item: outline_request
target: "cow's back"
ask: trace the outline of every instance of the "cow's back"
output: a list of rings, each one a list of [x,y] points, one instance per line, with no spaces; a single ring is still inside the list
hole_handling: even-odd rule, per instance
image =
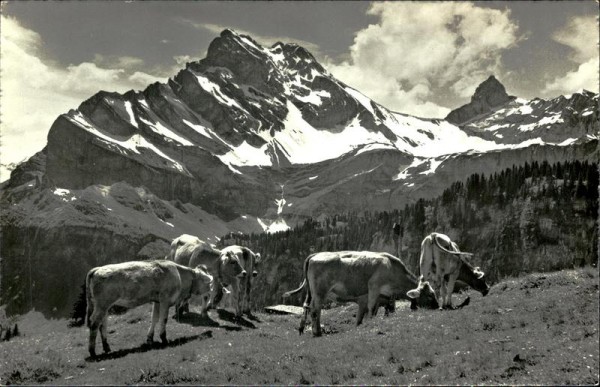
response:
[[[171,246],[171,250],[169,255],[169,259],[180,265],[187,266],[193,268],[201,264],[207,264],[208,256],[215,258],[214,249],[207,243],[196,237],[187,234],[183,234],[172,242]]]
[[[171,301],[178,296],[181,288],[181,280],[176,265],[172,262],[164,260],[156,261],[138,261],[115,264],[95,268],[90,281],[90,289],[92,297],[101,298],[103,303],[109,303],[127,307],[132,307],[166,298]]]
[[[337,298],[341,300],[352,300],[367,293],[370,279],[384,268],[387,264],[387,258],[380,253],[343,251],[341,252],[324,252],[315,254],[310,258],[307,275],[311,287],[318,288],[324,293],[326,289],[336,294]]]

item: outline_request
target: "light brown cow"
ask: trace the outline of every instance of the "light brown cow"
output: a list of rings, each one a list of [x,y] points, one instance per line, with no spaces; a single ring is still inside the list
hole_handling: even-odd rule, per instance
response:
[[[451,296],[454,289],[455,282],[459,280],[479,291],[484,296],[488,293],[489,287],[485,282],[483,273],[480,268],[471,266],[462,256],[470,256],[474,254],[459,251],[458,247],[448,236],[438,233],[433,233],[424,238],[421,245],[420,266],[420,281],[428,281],[433,288],[441,308],[452,308]],[[409,292],[414,296],[418,296],[420,290],[414,289]]]
[[[102,345],[105,353],[111,352],[107,339],[107,312],[112,305],[131,308],[148,303],[153,301],[152,322],[147,337],[148,342],[153,342],[155,325],[159,322],[159,335],[162,342],[166,344],[166,324],[170,306],[192,298],[194,302],[210,291],[213,279],[211,275],[200,268],[196,269],[191,269],[166,260],[137,261],[106,265],[94,268],[89,271],[86,278],[87,316],[87,325],[89,329],[89,352],[92,357],[96,357],[95,346],[98,328],[100,329]]]
[[[223,296],[223,287],[233,283],[247,276],[247,272],[243,267],[241,259],[235,254],[230,251],[223,251],[215,249],[206,242],[194,236],[183,234],[171,242],[171,248],[168,259],[182,265],[194,268],[203,264],[214,278],[215,283],[210,298],[207,297],[202,304],[201,314],[206,316],[210,308],[217,307]],[[187,310],[187,305],[183,304],[177,308],[177,314],[183,311]]]
[[[410,297],[406,292],[418,285],[417,277],[409,271],[401,260],[387,253],[342,251],[343,252],[322,252],[311,255],[304,262],[304,278],[299,288],[285,293],[284,299],[306,288],[306,298],[304,304],[304,311],[299,329],[300,334],[303,333],[309,310],[311,314],[313,335],[321,336],[320,316],[323,303],[330,293],[336,301],[352,301],[358,303],[357,324],[361,324],[365,312],[369,318],[375,314],[381,296],[392,298],[403,298],[411,301],[411,308],[416,309],[417,305],[432,308],[438,307],[435,297],[431,288],[428,283],[420,283],[420,292],[418,297]]]
[[[257,269],[261,259],[260,254],[256,253],[244,246],[233,245],[224,248],[220,251],[222,255],[232,255],[236,257],[245,271],[250,274],[244,277],[233,277],[231,283],[223,283],[223,286],[231,285],[231,295],[237,316],[242,316],[243,313],[250,313],[250,296],[253,279],[258,273]]]

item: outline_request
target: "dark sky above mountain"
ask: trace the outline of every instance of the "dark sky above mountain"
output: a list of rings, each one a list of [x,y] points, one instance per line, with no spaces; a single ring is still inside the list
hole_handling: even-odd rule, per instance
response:
[[[43,147],[48,129],[57,115],[75,106],[99,89],[119,91],[144,88],[148,83],[173,76],[187,61],[204,57],[208,45],[225,27],[248,34],[266,46],[279,41],[298,43],[309,49],[326,68],[339,78],[388,108],[418,116],[443,117],[449,110],[468,102],[477,85],[493,73],[506,87],[508,93],[526,98],[555,96],[584,88],[598,92],[597,5],[595,1],[543,2],[449,2],[427,3],[402,2],[380,3],[358,2],[214,2],[113,2],[105,1],[25,2],[2,2],[2,108],[2,164],[19,161]],[[14,146],[28,136],[27,146]]]

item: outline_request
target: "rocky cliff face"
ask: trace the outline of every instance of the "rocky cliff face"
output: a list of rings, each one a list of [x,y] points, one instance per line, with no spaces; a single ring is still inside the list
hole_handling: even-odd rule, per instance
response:
[[[144,90],[120,94],[101,91],[76,108],[58,117],[51,127],[46,148],[14,170],[9,181],[3,184],[1,200],[3,303],[9,302],[4,293],[15,297],[13,312],[34,306],[64,312],[67,305],[25,299],[32,291],[33,283],[43,284],[42,271],[33,271],[26,284],[17,266],[24,261],[58,268],[89,255],[67,286],[77,293],[79,288],[78,277],[95,264],[162,256],[166,242],[185,232],[213,242],[226,233],[284,230],[303,220],[350,211],[389,210],[440,194],[448,185],[473,173],[491,173],[524,161],[554,161],[597,158],[598,96],[586,91],[549,100],[526,101],[508,96],[504,87],[492,76],[478,87],[470,104],[451,113],[447,120],[428,120],[392,112],[331,76],[306,49],[281,42],[265,48],[249,37],[226,29],[211,43],[205,59],[192,62],[165,83],[154,83]],[[86,251],[85,246],[107,245]]]

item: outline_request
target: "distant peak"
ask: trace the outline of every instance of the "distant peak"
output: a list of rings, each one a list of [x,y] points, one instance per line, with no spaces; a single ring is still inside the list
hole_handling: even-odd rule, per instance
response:
[[[473,96],[472,101],[484,99],[494,104],[494,101],[499,101],[504,100],[509,97],[504,86],[501,82],[496,79],[494,75],[491,75],[477,87]]]
[[[456,124],[461,124],[480,114],[491,111],[495,107],[501,105],[515,98],[508,95],[504,86],[494,75],[490,75],[487,79],[478,85],[471,99],[470,103],[450,112],[446,118],[450,122]]]
[[[220,33],[220,37],[238,36],[238,35],[234,30],[227,28]]]

